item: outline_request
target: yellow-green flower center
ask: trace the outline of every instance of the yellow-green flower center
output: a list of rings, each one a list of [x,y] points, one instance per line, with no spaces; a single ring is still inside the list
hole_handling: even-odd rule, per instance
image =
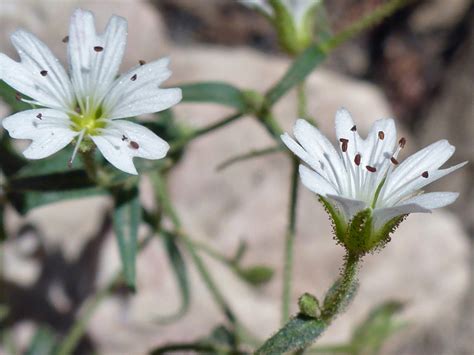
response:
[[[100,105],[95,111],[82,113],[81,110],[76,110],[79,111],[77,115],[70,115],[71,125],[71,129],[78,132],[85,130],[85,135],[89,135],[92,136],[100,134],[99,130],[105,128],[108,122],[103,118],[103,111]]]

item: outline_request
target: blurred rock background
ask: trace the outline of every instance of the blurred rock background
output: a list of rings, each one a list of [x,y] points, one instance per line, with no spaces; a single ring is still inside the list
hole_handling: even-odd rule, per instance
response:
[[[408,137],[411,151],[445,137],[457,147],[452,163],[474,159],[474,6],[470,0],[420,0],[372,30],[340,47],[308,80],[309,110],[325,133],[333,137],[333,114],[340,105],[350,109],[364,132],[377,117],[396,116],[400,134]],[[7,37],[20,25],[41,37],[63,61],[66,52],[61,40],[67,32],[70,12],[78,6],[95,11],[100,29],[113,12],[129,20],[129,41],[123,68],[133,65],[140,59],[150,60],[165,55],[171,56],[174,75],[168,84],[222,79],[245,89],[265,90],[284,73],[289,61],[278,49],[273,30],[263,17],[231,0],[211,0],[25,1],[0,0],[0,51],[15,56]],[[279,325],[281,264],[290,168],[285,157],[277,154],[242,163],[217,173],[215,168],[220,162],[237,154],[271,145],[271,140],[257,123],[247,118],[192,143],[180,166],[172,173],[171,190],[187,230],[230,256],[241,239],[250,244],[246,264],[264,263],[276,269],[275,279],[261,288],[250,287],[216,261],[205,259],[227,298],[243,322],[261,338],[269,336]],[[349,311],[338,319],[321,340],[325,345],[347,340],[351,327],[365,317],[373,305],[394,298],[407,303],[401,318],[411,326],[393,337],[383,350],[383,354],[472,354],[474,350],[474,295],[472,243],[474,235],[474,196],[472,163],[429,190],[460,191],[461,196],[454,206],[428,215],[413,215],[402,225],[387,248],[379,254],[368,257],[361,271],[361,290]],[[5,292],[13,310],[7,321],[19,343],[26,343],[38,323],[45,323],[60,333],[66,332],[81,304],[98,286],[105,284],[119,266],[116,247],[109,220],[110,200],[96,197],[38,208],[23,219],[10,210],[7,226],[11,236],[4,249]],[[178,307],[176,285],[160,242],[152,243],[138,259],[138,293],[126,296],[119,290],[98,308],[78,353],[139,354],[168,341],[190,341],[207,334],[223,319],[196,273],[192,271],[192,309],[182,320],[169,326],[158,325],[157,318]],[[309,191],[301,188],[293,299],[307,291],[320,296],[336,277],[342,253],[330,237],[330,226],[323,211]],[[332,26],[337,31],[380,4],[380,0],[326,0]],[[202,126],[231,112],[218,106],[181,104],[176,110],[179,121],[194,126]],[[276,105],[276,116],[287,131],[294,122],[296,105],[293,93]],[[143,183],[143,202],[151,205],[150,191],[146,179]]]

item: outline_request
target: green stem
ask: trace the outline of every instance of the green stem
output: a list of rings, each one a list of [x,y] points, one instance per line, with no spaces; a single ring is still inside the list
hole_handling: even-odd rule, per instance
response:
[[[290,188],[289,210],[288,217],[288,225],[285,238],[284,261],[283,281],[282,304],[282,324],[285,324],[288,320],[290,316],[290,311],[292,276],[293,265],[294,243],[296,227],[296,213],[298,189],[298,168],[299,164],[297,159],[292,159],[291,183]]]
[[[223,170],[236,163],[258,157],[274,153],[281,152],[283,147],[279,146],[273,146],[275,147],[270,147],[259,150],[253,150],[244,154],[236,156],[233,157],[222,162],[218,165],[216,169],[219,171]]]
[[[335,290],[332,291],[330,295],[326,297],[321,314],[321,319],[329,325],[332,321],[347,303],[354,291],[357,280],[357,272],[360,259],[360,255],[354,255],[349,252],[346,256],[344,266],[340,277],[337,282]]]
[[[307,107],[306,84],[304,80],[297,85],[297,98],[298,106],[297,110],[298,114],[298,117],[301,118],[307,119],[308,118]]]
[[[171,145],[170,152],[172,153],[180,150],[191,141],[196,138],[206,134],[223,127],[242,117],[244,113],[238,112],[222,119],[217,122],[196,130],[195,130],[186,136]]]
[[[349,39],[354,37],[366,29],[374,26],[379,23],[384,19],[390,16],[398,10],[408,4],[408,3],[418,1],[416,0],[391,0],[376,8],[375,10],[349,26],[337,34],[321,46],[328,52],[345,42]]]
[[[95,181],[93,182],[97,181],[98,176],[97,167],[94,158],[94,153],[92,149],[86,152],[84,152],[80,151],[80,155],[81,159],[83,162],[84,168],[90,180]]]

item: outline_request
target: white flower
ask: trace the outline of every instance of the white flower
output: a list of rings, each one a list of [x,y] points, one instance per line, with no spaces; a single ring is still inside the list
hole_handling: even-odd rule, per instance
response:
[[[112,16],[103,34],[96,34],[93,13],[78,9],[72,15],[69,34],[63,41],[68,43],[69,76],[58,60],[43,42],[30,33],[19,29],[10,38],[21,59],[18,63],[0,52],[0,78],[17,91],[31,98],[22,100],[43,108],[38,108],[17,113],[4,119],[2,123],[13,138],[28,139],[33,141],[24,152],[25,158],[40,159],[52,155],[76,139],[72,162],[83,139],[91,139],[108,161],[117,168],[131,174],[138,174],[133,162],[133,157],[159,159],[165,156],[169,148],[169,144],[143,126],[120,119],[148,113],[157,112],[168,108],[181,101],[181,89],[162,89],[158,86],[172,74],[167,67],[170,60],[166,58],[147,64],[143,61],[127,72],[117,77],[119,67],[125,50],[127,33],[127,21],[120,16]]]
[[[432,182],[464,166],[467,162],[445,169],[439,169],[453,154],[456,149],[445,140],[440,140],[415,153],[400,163],[397,159],[406,142],[404,138],[397,141],[395,125],[393,119],[382,119],[375,122],[365,140],[360,137],[349,112],[341,108],[336,114],[336,135],[339,141],[339,149],[335,149],[328,139],[317,129],[304,120],[299,119],[294,126],[294,134],[298,143],[287,134],[281,135],[285,145],[311,168],[300,165],[300,177],[305,186],[320,196],[335,209],[342,223],[347,226],[361,211],[370,211],[370,234],[374,235],[380,232],[386,224],[401,216],[416,212],[429,212],[433,209],[445,206],[454,202],[459,194],[452,192],[437,192],[423,193],[422,188]]]
[[[281,0],[281,2],[294,19],[297,24],[301,24],[303,20],[306,13],[313,7],[321,2],[321,0]],[[270,17],[274,17],[274,11],[272,6],[268,0],[238,0],[243,4],[248,7],[256,9],[261,11],[265,14]]]

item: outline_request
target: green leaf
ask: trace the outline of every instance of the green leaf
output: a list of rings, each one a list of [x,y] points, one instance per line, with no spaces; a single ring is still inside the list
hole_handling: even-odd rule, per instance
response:
[[[25,110],[32,109],[31,105],[22,101],[19,101],[16,97],[16,91],[4,82],[5,81],[0,80],[0,97],[9,107],[12,112],[13,113]],[[25,96],[22,97],[26,98]]]
[[[392,318],[403,308],[403,304],[397,301],[390,301],[384,303],[372,310],[368,317],[360,324],[357,327],[353,334],[351,342],[352,354],[357,355],[375,355],[379,353],[382,346],[387,339],[394,333],[400,329],[403,326]]]
[[[118,242],[122,264],[124,279],[127,285],[134,290],[135,289],[136,269],[136,262],[138,230],[141,220],[141,209],[137,187],[129,190],[119,190],[114,193],[115,206],[113,216],[113,226]]]
[[[269,90],[266,95],[266,101],[268,106],[272,106],[292,88],[306,78],[326,57],[326,53],[317,45],[312,45],[299,56],[295,60],[285,74],[282,79]]]
[[[247,282],[255,286],[258,286],[268,282],[273,278],[274,270],[266,266],[262,265],[256,265],[249,267],[245,268],[237,267],[236,271],[239,276]]]
[[[159,321],[162,323],[167,322],[175,321],[185,314],[189,308],[190,302],[190,292],[189,281],[185,261],[177,244],[176,243],[174,236],[167,233],[162,233],[163,237],[163,241],[168,255],[169,260],[176,278],[181,295],[181,304],[177,312],[169,316],[161,317]]]
[[[287,323],[274,335],[269,339],[256,351],[255,355],[274,354],[281,354],[287,352],[304,348],[308,346],[316,340],[326,328],[326,324],[321,320],[304,316],[304,315],[299,314]]]
[[[54,354],[54,350],[56,346],[56,341],[55,336],[50,329],[44,327],[40,327],[35,334],[33,338],[29,347],[25,353],[25,355],[49,355]]]
[[[232,107],[237,109],[240,111],[245,111],[247,107],[245,98],[242,92],[232,85],[222,82],[200,82],[198,83],[188,84],[179,86],[183,92],[183,97],[182,102],[206,102],[219,104]]]

